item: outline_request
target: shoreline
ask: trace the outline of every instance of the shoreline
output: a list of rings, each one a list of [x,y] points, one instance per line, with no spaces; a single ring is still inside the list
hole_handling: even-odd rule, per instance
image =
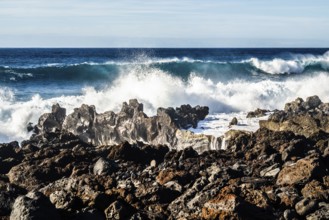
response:
[[[33,128],[35,134],[28,140],[22,142],[22,148],[15,142],[0,145],[0,195],[0,215],[5,219],[29,218],[42,219],[86,219],[207,219],[222,218],[259,219],[328,218],[329,208],[329,125],[329,103],[324,103],[315,95],[304,100],[300,99],[287,103],[284,110],[275,111],[266,119],[260,121],[260,128],[254,132],[231,130],[225,134],[225,150],[222,150],[222,142],[213,149],[204,150],[201,146],[208,145],[210,140],[201,135],[187,133],[177,136],[177,132],[192,127],[196,128],[197,122],[204,119],[209,110],[205,107],[192,107],[187,105],[174,109],[159,109],[156,117],[148,117],[142,112],[143,106],[135,100],[125,103],[119,113],[109,112],[98,114],[92,106],[83,105],[67,117],[65,110],[58,105],[54,105],[52,111],[41,116],[38,124]],[[127,141],[134,138],[135,142],[130,145]],[[120,133],[112,133],[115,126]],[[151,141],[142,144],[141,139]],[[109,131],[109,138],[103,135]],[[169,148],[165,143],[173,143]]]

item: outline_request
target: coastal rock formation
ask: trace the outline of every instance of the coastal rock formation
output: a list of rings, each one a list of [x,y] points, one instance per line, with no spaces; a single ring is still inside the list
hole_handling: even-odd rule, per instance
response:
[[[23,142],[20,148],[16,142],[0,145],[1,165],[6,164],[6,169],[2,169],[0,176],[0,219],[45,219],[94,219],[248,219],[328,219],[329,203],[329,134],[322,130],[309,136],[297,134],[290,130],[274,131],[263,127],[254,132],[232,130],[225,135],[225,149],[210,150],[199,153],[192,147],[177,149],[171,149],[163,145],[152,145],[139,142],[133,143],[126,142],[115,145],[95,145],[86,143],[77,136],[63,129],[65,119],[61,128],[55,123],[50,123],[56,128],[50,131],[39,126],[40,131],[45,131],[41,137],[42,132]],[[201,135],[195,143],[205,141]],[[192,133],[186,136],[186,140],[194,137]],[[318,103],[312,101],[309,105],[313,106]],[[85,109],[94,110],[86,105]],[[55,121],[56,117],[51,116]]]
[[[169,108],[159,108],[155,117],[149,117],[143,113],[143,104],[138,103],[136,99],[128,101],[130,103],[123,103],[121,111],[117,114],[111,111],[105,112],[101,114],[97,113],[94,106],[83,105],[79,108],[75,108],[73,113],[65,117],[65,109],[61,108],[58,104],[53,106],[52,113],[48,113],[41,116],[37,125],[34,130],[36,131],[34,137],[35,140],[43,140],[56,131],[69,133],[73,134],[86,143],[90,143],[94,145],[117,145],[125,142],[134,143],[140,142],[155,145],[165,145],[175,149],[181,149],[192,146],[200,152],[211,149],[217,149],[220,142],[215,139],[205,135],[197,135],[193,136],[190,132],[181,129],[187,129],[191,127],[196,128],[199,121],[205,118],[209,111],[208,107],[203,107],[197,106],[192,108],[190,105],[183,105],[177,109]],[[189,136],[187,141],[185,136]]]
[[[327,133],[329,132],[329,103],[323,103],[317,96],[313,96],[306,99],[306,101],[300,98],[298,98],[294,101],[286,104],[284,110],[274,112],[269,118],[268,120],[260,121],[260,127],[269,129],[275,131],[291,131],[299,135],[303,135],[308,137],[318,132],[323,131]]]

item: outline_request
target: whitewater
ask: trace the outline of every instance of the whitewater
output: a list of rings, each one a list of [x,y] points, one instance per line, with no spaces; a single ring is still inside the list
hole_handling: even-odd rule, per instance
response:
[[[239,125],[232,128],[239,129],[256,130],[258,126],[258,119],[246,119],[247,112],[259,108],[272,110],[283,108],[285,103],[293,100],[298,97],[305,98],[317,94],[323,102],[328,102],[329,86],[329,54],[328,49],[147,49],[0,49],[0,142],[19,141],[29,138],[30,134],[26,128],[29,123],[36,124],[40,115],[50,111],[52,105],[57,103],[66,108],[68,114],[82,104],[95,105],[98,113],[110,110],[119,112],[122,102],[135,98],[144,105],[145,112],[150,116],[155,115],[157,107],[177,107],[183,104],[210,106],[210,114],[199,126],[194,132],[220,136],[229,129],[228,124],[233,117],[238,117]]]

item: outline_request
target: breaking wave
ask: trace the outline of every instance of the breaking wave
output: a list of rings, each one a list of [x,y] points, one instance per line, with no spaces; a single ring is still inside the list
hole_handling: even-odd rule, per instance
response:
[[[82,89],[79,94],[73,95],[60,95],[50,98],[43,97],[39,94],[34,94],[30,99],[22,101],[16,98],[17,91],[12,88],[0,87],[0,127],[5,129],[0,130],[0,142],[6,142],[12,140],[23,140],[29,136],[26,130],[26,125],[30,122],[37,123],[38,118],[42,113],[49,112],[52,104],[58,103],[67,109],[69,114],[74,108],[84,104],[95,105],[98,112],[103,112],[109,110],[119,111],[122,102],[134,98],[145,104],[144,105],[145,110],[148,115],[153,115],[158,107],[180,106],[181,104],[202,105],[206,105],[210,107],[211,113],[218,113],[245,112],[259,107],[269,109],[283,108],[285,102],[293,100],[297,97],[305,98],[312,95],[317,95],[324,101],[328,101],[329,87],[329,74],[324,71],[318,71],[311,74],[292,78],[288,77],[281,79],[264,78],[252,81],[241,78],[234,78],[228,81],[208,77],[197,72],[191,72],[185,79],[179,76],[175,76],[169,72],[155,66],[134,65],[129,68],[122,68],[118,69],[117,75],[102,88],[98,89],[92,86],[87,86]]]

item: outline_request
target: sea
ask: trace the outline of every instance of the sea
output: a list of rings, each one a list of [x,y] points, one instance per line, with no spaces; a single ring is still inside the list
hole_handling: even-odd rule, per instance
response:
[[[209,106],[210,112],[206,119],[200,122],[197,129],[190,129],[194,132],[219,136],[228,130],[233,128],[228,126],[231,119],[236,116],[239,123],[234,129],[257,130],[259,119],[246,119],[247,112],[259,108],[271,110],[284,108],[285,103],[294,100],[298,97],[305,99],[309,96],[317,95],[325,102],[329,102],[329,48],[294,48],[232,49],[184,49],[118,48],[114,49],[98,48],[51,48],[20,48],[2,48],[0,52],[0,142],[19,141],[26,139],[31,135],[26,128],[29,123],[36,124],[41,114],[51,111],[51,106],[56,103],[66,108],[68,114],[83,104],[94,105],[98,113],[110,110],[120,111],[122,103],[131,99],[135,99],[144,104],[144,111],[149,116],[155,115],[157,107],[177,107],[184,104]]]

